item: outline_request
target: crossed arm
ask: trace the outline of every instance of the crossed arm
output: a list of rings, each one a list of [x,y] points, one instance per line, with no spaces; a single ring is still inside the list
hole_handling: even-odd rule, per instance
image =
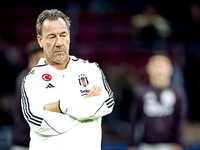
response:
[[[101,94],[103,90],[104,89],[100,86],[95,85],[95,87],[94,85],[84,98],[89,98],[90,97],[97,96],[101,95]],[[48,111],[61,113],[61,110],[59,108],[59,102],[55,102],[53,103],[49,103],[44,106],[44,110],[48,110]]]

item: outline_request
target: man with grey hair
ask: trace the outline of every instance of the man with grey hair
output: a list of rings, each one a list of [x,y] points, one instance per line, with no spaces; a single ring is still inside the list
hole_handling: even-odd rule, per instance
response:
[[[22,82],[21,92],[22,100],[22,109],[24,116],[28,123],[31,129],[30,135],[31,137],[30,146],[30,150],[45,150],[43,149],[53,150],[101,150],[101,121],[102,117],[112,112],[114,104],[113,94],[102,71],[96,63],[92,63],[69,55],[70,33],[69,29],[70,25],[70,22],[68,17],[60,11],[53,9],[43,11],[38,17],[36,25],[37,37],[40,47],[43,48],[45,58],[41,58],[37,66],[32,69]]]

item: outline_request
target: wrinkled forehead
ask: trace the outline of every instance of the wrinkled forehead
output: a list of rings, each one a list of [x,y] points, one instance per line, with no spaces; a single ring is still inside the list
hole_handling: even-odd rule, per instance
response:
[[[63,31],[61,30],[66,31],[68,32],[68,28],[66,22],[61,18],[56,19],[58,20],[53,20],[45,19],[43,22],[42,29],[44,34],[44,32],[52,32],[60,30]]]
[[[57,18],[59,19],[53,20],[45,19],[43,22],[42,26],[45,27],[54,27],[55,25],[65,27],[67,28],[67,24],[66,23],[62,18]]]

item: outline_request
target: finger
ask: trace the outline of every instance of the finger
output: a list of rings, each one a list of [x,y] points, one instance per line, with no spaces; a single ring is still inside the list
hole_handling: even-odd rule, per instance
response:
[[[85,97],[86,98],[94,96],[98,96],[102,93],[103,89],[101,86],[98,86],[96,85],[91,88],[91,89]]]
[[[96,94],[100,89],[100,87],[99,86],[95,86],[95,88],[91,89],[90,92],[91,92],[90,95],[95,96]]]
[[[103,89],[102,87],[97,87],[94,92],[94,96],[98,96],[102,93]]]
[[[47,104],[43,107],[45,111],[46,110],[49,108],[49,104]]]
[[[102,91],[102,87],[100,86],[98,86],[92,90],[91,91],[90,96],[99,96],[100,95]]]
[[[89,97],[91,96],[93,92],[97,87],[97,85],[94,85],[87,94],[86,96]]]

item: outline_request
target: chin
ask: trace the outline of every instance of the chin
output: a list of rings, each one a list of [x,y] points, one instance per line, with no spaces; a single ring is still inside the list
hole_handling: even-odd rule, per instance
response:
[[[57,63],[63,63],[68,60],[69,57],[62,57],[60,58],[55,59],[53,60]]]
[[[54,60],[55,63],[60,64],[64,63],[64,60]]]

